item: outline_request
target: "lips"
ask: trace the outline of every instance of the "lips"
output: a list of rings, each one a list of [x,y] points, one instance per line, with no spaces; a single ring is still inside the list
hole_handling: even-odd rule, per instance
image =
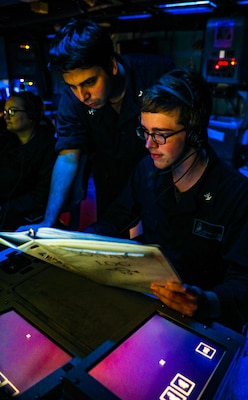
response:
[[[162,157],[162,155],[154,153],[150,153],[152,159],[158,159]]]
[[[97,108],[98,107],[98,103],[96,102],[95,102],[88,104],[87,102],[87,106],[90,108]]]

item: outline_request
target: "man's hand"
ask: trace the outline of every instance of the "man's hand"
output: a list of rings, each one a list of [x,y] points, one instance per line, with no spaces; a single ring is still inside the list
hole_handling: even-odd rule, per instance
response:
[[[150,285],[153,294],[159,298],[164,304],[173,309],[181,313],[186,316],[192,317],[198,308],[199,295],[186,285],[176,282],[171,282],[157,283],[155,282]]]
[[[27,231],[32,231],[34,237],[35,237],[37,232],[39,228],[44,227],[52,227],[49,224],[44,221],[43,221],[38,224],[32,224],[21,226],[16,230],[16,232]]]

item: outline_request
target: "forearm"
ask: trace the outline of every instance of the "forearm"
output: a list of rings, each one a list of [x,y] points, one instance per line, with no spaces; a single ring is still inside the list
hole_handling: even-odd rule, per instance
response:
[[[49,197],[45,215],[44,222],[47,226],[53,226],[58,216],[61,211],[69,192],[77,171],[78,165],[78,154],[72,152],[68,153],[59,155],[56,161],[53,171],[51,182]]]

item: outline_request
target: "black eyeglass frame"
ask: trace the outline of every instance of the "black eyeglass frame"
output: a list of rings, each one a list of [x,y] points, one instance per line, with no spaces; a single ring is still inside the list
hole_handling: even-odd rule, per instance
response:
[[[18,112],[27,112],[26,110],[16,109],[9,108],[8,110],[4,109],[3,112],[4,117],[8,115],[11,116],[16,116],[14,115]]]
[[[163,145],[165,144],[167,139],[170,137],[182,132],[186,130],[185,129],[184,127],[179,130],[166,135],[164,135],[157,133],[151,133],[147,132],[145,128],[141,125],[136,128],[136,133],[139,138],[143,140],[147,141],[149,136],[151,136],[153,141],[158,145]],[[162,140],[161,143],[157,141],[156,137],[163,138],[163,142]],[[147,137],[144,136],[147,135]]]

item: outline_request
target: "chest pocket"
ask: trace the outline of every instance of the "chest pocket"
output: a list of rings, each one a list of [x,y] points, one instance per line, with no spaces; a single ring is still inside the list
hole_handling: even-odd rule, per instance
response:
[[[192,232],[193,234],[201,237],[206,239],[213,240],[220,242],[222,241],[224,233],[224,226],[220,225],[213,224],[199,219],[194,219],[194,222]]]

